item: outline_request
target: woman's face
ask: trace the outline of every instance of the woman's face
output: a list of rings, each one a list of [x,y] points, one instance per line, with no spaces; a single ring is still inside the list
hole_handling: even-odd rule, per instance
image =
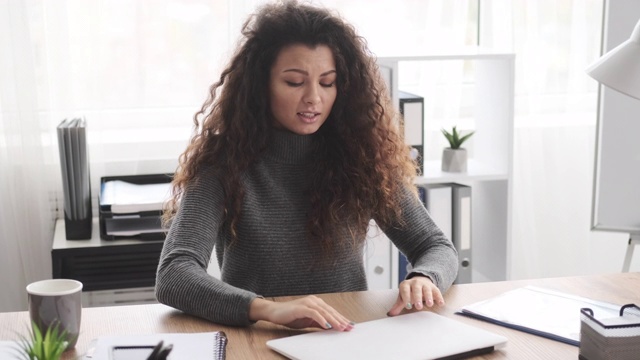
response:
[[[270,104],[275,121],[274,127],[285,129],[300,135],[314,134],[326,120],[330,113],[337,95],[336,84],[336,69],[332,51],[326,45],[319,45],[313,48],[308,47],[305,45],[297,44],[284,47],[278,55],[270,73]]]

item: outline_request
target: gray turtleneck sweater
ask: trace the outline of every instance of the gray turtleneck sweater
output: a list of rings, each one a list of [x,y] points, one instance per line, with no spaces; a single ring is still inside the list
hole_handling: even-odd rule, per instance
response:
[[[312,136],[303,136],[275,130],[272,142],[264,154],[248,171],[242,179],[246,191],[242,209],[242,217],[238,225],[238,240],[230,245],[230,235],[221,229],[224,192],[214,167],[208,168],[198,182],[187,188],[166,239],[158,267],[156,283],[156,297],[160,302],[185,312],[217,323],[231,325],[250,325],[248,313],[251,301],[260,296],[267,297],[367,290],[367,285],[363,260],[363,244],[354,250],[349,246],[329,260],[322,258],[319,245],[306,239],[306,216],[310,203],[305,193],[310,181]],[[400,228],[385,229],[385,233],[414,266],[412,272],[429,276],[444,294],[457,276],[457,254],[450,240],[446,238],[433,221],[419,199],[407,190],[402,196],[402,208],[407,226]],[[206,272],[214,246],[221,271],[221,279],[213,278]]]

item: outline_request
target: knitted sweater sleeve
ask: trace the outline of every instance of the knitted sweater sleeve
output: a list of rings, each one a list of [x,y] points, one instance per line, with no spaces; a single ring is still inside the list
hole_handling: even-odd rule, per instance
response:
[[[458,255],[450,239],[449,240],[431,218],[427,210],[417,196],[405,188],[401,196],[402,214],[405,226],[398,225],[383,229],[385,233],[396,246],[407,258],[412,265],[412,272],[407,275],[420,274],[430,277],[443,294],[447,291],[456,278],[458,270]]]
[[[188,187],[181,200],[178,212],[174,218],[164,244],[157,271],[155,292],[158,301],[182,311],[221,324],[243,326],[251,324],[248,314],[250,304],[258,295],[229,285],[209,275],[207,269],[222,219],[223,190],[218,180],[213,176],[204,178]]]

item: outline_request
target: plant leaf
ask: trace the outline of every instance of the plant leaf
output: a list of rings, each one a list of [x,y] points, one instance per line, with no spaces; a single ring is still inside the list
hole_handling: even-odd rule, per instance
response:
[[[32,337],[28,338],[20,335],[18,345],[19,358],[25,360],[59,360],[62,354],[66,349],[68,345],[66,330],[60,331],[60,323],[56,322],[49,326],[43,337],[42,331],[36,323],[32,322],[32,328],[29,332]]]
[[[54,326],[49,326],[49,327],[46,332],[44,338],[42,345],[43,345],[43,355],[44,355],[48,358],[52,351],[52,345],[51,341],[52,335],[52,329],[54,329]]]
[[[453,135],[448,132],[447,130],[443,129],[441,130],[443,134],[449,143],[450,147],[452,147],[453,149],[454,144]]]
[[[460,144],[459,138],[459,134],[457,131],[456,126],[454,126],[453,129],[453,144],[452,148],[456,149],[459,148]]]
[[[451,133],[444,129],[440,129],[446,138],[449,143],[451,149],[459,149],[464,142],[472,135],[475,133],[473,132],[468,134],[461,137],[461,133],[457,131],[457,126],[453,126]]]
[[[469,134],[465,135],[461,138],[459,140],[459,145],[461,146],[468,138],[472,136],[475,132],[470,132]]]
[[[43,340],[41,331],[38,325],[34,322],[32,322],[32,324],[33,334],[32,339],[34,342],[41,343],[42,341]]]

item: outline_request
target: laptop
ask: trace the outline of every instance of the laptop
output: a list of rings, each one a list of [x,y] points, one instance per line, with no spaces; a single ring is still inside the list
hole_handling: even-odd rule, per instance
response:
[[[342,332],[327,330],[314,331],[309,333],[271,340],[266,343],[269,348],[291,359],[303,360],[326,359],[365,359],[370,360],[381,359],[462,359],[491,352],[506,345],[507,338],[479,328],[427,311],[422,311],[357,324],[351,332]]]

